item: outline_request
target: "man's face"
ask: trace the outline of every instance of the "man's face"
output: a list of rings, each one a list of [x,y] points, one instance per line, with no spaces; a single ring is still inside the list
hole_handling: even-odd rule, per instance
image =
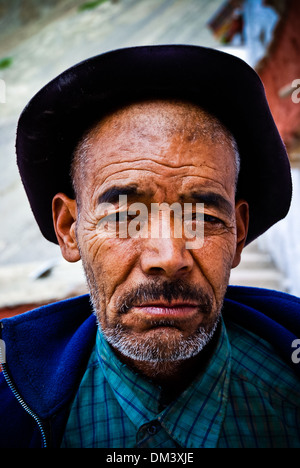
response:
[[[200,109],[183,103],[169,103],[157,101],[132,105],[107,117],[89,134],[89,145],[78,197],[80,201],[70,232],[77,230],[72,249],[80,252],[99,324],[108,341],[122,354],[136,360],[153,361],[170,361],[186,359],[198,353],[207,344],[217,324],[232,267],[238,264],[247,229],[247,203],[235,204],[235,185],[236,171],[234,150],[228,138],[213,123],[207,124],[207,117]],[[194,248],[187,248],[184,236],[177,238],[172,230],[175,219],[171,217],[171,236],[125,236],[111,236],[108,228],[100,224],[103,217],[102,202],[110,203],[114,208],[105,214],[114,216],[125,208],[119,205],[119,194],[127,196],[128,206],[138,202],[147,207],[149,214],[149,231],[153,223],[163,223],[165,213],[154,219],[150,216],[152,204],[190,203],[193,208],[197,202],[204,202],[204,243],[200,247],[195,239]],[[119,223],[118,233],[132,221],[132,215]],[[68,247],[63,245],[65,258],[75,260],[68,253]]]

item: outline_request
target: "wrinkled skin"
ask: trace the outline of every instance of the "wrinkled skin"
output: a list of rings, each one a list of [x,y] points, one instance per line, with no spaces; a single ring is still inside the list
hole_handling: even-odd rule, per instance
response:
[[[236,171],[233,147],[226,137],[206,125],[203,111],[188,104],[158,101],[134,104],[107,117],[92,130],[89,136],[88,160],[79,168],[76,202],[60,192],[53,200],[54,225],[63,255],[69,262],[83,261],[99,323],[104,333],[111,337],[118,328],[129,347],[136,347],[132,356],[120,348],[116,350],[121,359],[161,383],[166,375],[169,382],[176,382],[189,368],[188,362],[201,359],[201,353],[194,351],[189,354],[189,345],[184,348],[185,357],[174,357],[179,346],[193,340],[201,328],[206,333],[208,342],[219,317],[231,270],[239,264],[248,229],[248,204],[243,200],[235,201],[235,185]],[[213,194],[222,197],[223,204],[205,204],[205,238],[201,248],[186,249],[185,238],[127,238],[110,237],[108,233],[99,229],[99,197],[112,187],[134,187],[138,193],[128,194],[128,203],[142,202],[150,209],[151,203],[195,203],[194,193]],[[142,350],[145,344],[153,348],[152,354],[159,357],[156,363],[138,357],[136,349]],[[174,285],[168,298],[162,296],[166,285]],[[122,308],[127,299],[132,306],[126,309]],[[115,211],[119,209],[118,203],[114,201]],[[184,294],[185,284],[190,294]]]

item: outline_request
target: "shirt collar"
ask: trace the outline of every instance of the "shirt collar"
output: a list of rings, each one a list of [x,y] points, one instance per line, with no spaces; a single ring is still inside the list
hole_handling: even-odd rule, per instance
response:
[[[160,403],[161,389],[139,374],[135,372],[119,360],[99,330],[97,334],[96,346],[97,356],[105,376],[111,387],[120,405],[137,429],[143,425],[153,420],[158,420],[171,437],[181,446],[191,448],[201,447],[212,448],[217,445],[226,410],[231,367],[231,349],[225,326],[221,319],[219,330],[219,334],[213,351],[209,359],[189,387],[175,400],[162,411],[159,408]]]

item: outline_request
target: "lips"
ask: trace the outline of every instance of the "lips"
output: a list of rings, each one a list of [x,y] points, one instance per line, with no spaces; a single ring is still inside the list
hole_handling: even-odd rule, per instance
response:
[[[180,319],[181,318],[186,319],[192,316],[198,312],[199,308],[198,304],[184,302],[185,303],[176,302],[168,303],[160,302],[158,303],[147,303],[134,307],[134,310],[139,313],[154,317],[161,317],[176,318]]]

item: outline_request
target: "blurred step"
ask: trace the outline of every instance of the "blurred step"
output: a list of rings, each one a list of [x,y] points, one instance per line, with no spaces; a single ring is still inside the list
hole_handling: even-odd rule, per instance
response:
[[[52,302],[87,293],[86,284],[81,262],[74,264],[69,263],[63,260],[59,261],[55,260],[51,262],[26,263],[17,265],[9,265],[5,267],[0,267],[0,308],[11,307],[15,307],[27,304],[39,304]]]
[[[255,242],[244,249],[240,265],[237,268],[232,270],[230,280],[230,285],[236,285],[264,288],[286,292],[287,292],[287,287],[285,279],[283,275],[276,267],[269,254],[266,253],[260,250]]]

